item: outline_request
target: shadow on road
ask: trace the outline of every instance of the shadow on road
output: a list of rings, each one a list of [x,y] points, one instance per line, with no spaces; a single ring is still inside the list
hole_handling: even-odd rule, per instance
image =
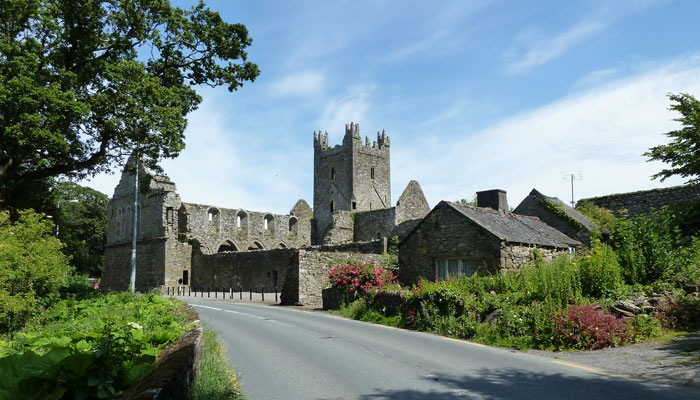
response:
[[[649,386],[642,383],[604,376],[584,377],[566,376],[559,374],[525,373],[518,370],[503,370],[495,371],[484,368],[478,377],[453,375],[449,376],[426,375],[425,380],[445,385],[445,389],[425,391],[408,389],[396,390],[388,390],[376,389],[376,393],[360,397],[360,399],[391,399],[414,400],[441,399],[449,400],[454,399],[583,399],[694,399],[699,398],[700,392],[696,389],[659,386]]]

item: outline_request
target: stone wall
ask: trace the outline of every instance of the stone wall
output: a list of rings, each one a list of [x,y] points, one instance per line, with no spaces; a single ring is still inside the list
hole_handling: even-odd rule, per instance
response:
[[[264,287],[266,292],[272,292],[276,286],[281,292],[281,304],[296,304],[321,305],[321,289],[327,282],[328,261],[341,258],[369,261],[379,260],[386,249],[386,240],[374,240],[376,241],[306,247],[302,249],[279,249],[250,252],[236,252],[205,254],[195,249],[192,255],[192,290],[239,288],[239,284],[243,290],[259,291]]]
[[[331,148],[328,143],[328,134],[314,132],[314,194],[313,209],[314,223],[312,243],[317,244],[328,242],[327,236],[333,235],[333,213],[337,211],[366,211],[389,208],[391,203],[389,137],[383,132],[377,134],[377,140],[371,144],[366,136],[363,144],[358,124],[352,123],[346,126],[342,144]]]
[[[230,209],[183,202],[179,214],[179,220],[186,225],[179,227],[180,233],[184,233],[189,240],[197,240],[203,253],[211,254],[221,251],[240,251],[310,246],[310,221],[291,215],[283,215],[239,209]]]
[[[407,236],[399,245],[399,279],[402,284],[410,285],[416,283],[420,278],[432,280],[435,276],[435,258],[451,258],[467,260],[469,267],[481,274],[492,273],[500,269],[500,249],[501,243],[499,239],[485,232],[470,221],[466,221],[463,215],[450,207],[441,207],[433,210],[414,231]]]
[[[628,216],[645,215],[649,215],[652,209],[659,209],[665,206],[700,201],[700,185],[687,185],[681,186],[626,193],[614,194],[605,196],[581,199],[576,203],[579,205],[585,202],[589,202],[597,206],[608,209],[616,213],[624,209],[628,211]]]
[[[298,251],[294,249],[275,249],[266,251],[244,252],[234,252],[211,254],[204,254],[196,250],[192,253],[192,290],[202,290],[218,288],[224,289],[241,287],[246,291],[250,290],[258,292],[264,287],[266,292],[272,292],[275,288],[282,289],[288,271],[298,265]]]
[[[354,241],[363,241],[379,239],[383,237],[389,237],[396,225],[396,210],[393,206],[392,208],[360,212],[355,213],[354,218]]]
[[[164,240],[138,241],[136,256],[136,291],[146,292],[165,284],[164,279],[165,273],[164,268],[166,261]],[[105,250],[105,265],[103,269],[100,287],[107,290],[128,290],[131,274],[131,262],[132,248],[131,244],[124,244],[108,246]]]
[[[531,265],[533,260],[533,252],[535,249],[542,255],[545,260],[550,261],[560,255],[568,254],[568,250],[544,247],[531,246],[527,245],[508,243],[502,243],[501,250],[501,261],[502,271],[506,272],[517,269],[529,264]]]
[[[322,307],[322,291],[328,284],[328,271],[337,265],[331,262],[338,262],[343,259],[348,260],[352,259],[363,262],[381,261],[381,254],[375,254],[348,252],[337,251],[333,252],[316,251],[312,249],[309,250],[299,249],[299,270],[298,303],[306,305]]]

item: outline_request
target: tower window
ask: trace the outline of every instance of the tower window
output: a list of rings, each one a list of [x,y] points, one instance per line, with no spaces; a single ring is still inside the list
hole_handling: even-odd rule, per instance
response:
[[[331,170],[331,179],[334,180],[335,178],[336,173],[335,168],[336,167],[332,167]]]
[[[356,209],[357,208],[357,204],[356,201],[353,201],[352,204],[352,209]]]
[[[332,201],[330,203],[330,210],[331,212],[335,211],[335,203],[336,202]]]
[[[375,178],[375,171],[374,167],[371,167],[371,172],[370,170],[371,174],[369,175],[371,175],[371,179],[374,180]]]

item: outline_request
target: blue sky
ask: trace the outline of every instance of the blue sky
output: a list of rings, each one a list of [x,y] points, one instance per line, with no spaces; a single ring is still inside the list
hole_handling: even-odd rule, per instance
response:
[[[331,146],[341,142],[346,122],[359,122],[362,135],[373,139],[383,128],[391,138],[392,195],[394,203],[412,178],[420,183],[431,206],[442,200],[471,199],[476,191],[498,188],[507,190],[509,203],[514,208],[532,188],[570,202],[570,184],[564,181],[563,174],[580,173],[583,180],[575,182],[575,198],[677,185],[683,180],[651,181],[650,176],[664,167],[641,156],[649,147],[667,142],[664,132],[677,128],[666,94],[684,92],[700,97],[700,2],[696,1],[356,1],[207,1],[209,7],[220,12],[226,21],[245,23],[253,39],[248,58],[260,66],[261,77],[232,94],[223,88],[201,88],[204,103],[189,118],[185,149],[177,159],[163,161],[162,166],[175,183],[183,201],[287,214],[299,197],[312,204],[313,130],[328,131]],[[101,175],[86,184],[112,196],[119,175]],[[174,1],[175,6],[189,7],[190,1]]]

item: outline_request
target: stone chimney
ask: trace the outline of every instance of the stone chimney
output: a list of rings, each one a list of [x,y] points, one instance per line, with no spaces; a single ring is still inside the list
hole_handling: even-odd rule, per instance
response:
[[[477,206],[482,207],[491,208],[499,211],[505,213],[509,212],[507,201],[506,190],[496,189],[482,191],[476,193],[477,197]]]

